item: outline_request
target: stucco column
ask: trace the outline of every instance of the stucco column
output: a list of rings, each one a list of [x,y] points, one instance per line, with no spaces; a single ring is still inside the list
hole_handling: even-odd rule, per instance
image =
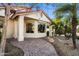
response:
[[[14,21],[14,37],[16,40],[18,33],[18,22],[16,21]]]
[[[51,37],[52,35],[52,24],[49,28],[49,33]]]
[[[20,15],[18,21],[18,41],[24,41],[24,16],[22,15]]]
[[[45,31],[47,34],[47,24],[45,24]]]
[[[35,21],[34,24],[34,33],[38,33],[38,21]]]

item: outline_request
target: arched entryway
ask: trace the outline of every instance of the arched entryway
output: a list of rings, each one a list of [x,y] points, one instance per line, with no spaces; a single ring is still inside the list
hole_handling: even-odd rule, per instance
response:
[[[26,33],[34,33],[33,28],[33,24],[32,23],[28,23],[27,25],[26,23]]]

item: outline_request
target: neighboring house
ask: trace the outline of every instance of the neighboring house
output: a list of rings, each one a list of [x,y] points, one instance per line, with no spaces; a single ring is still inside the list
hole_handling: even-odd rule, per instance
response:
[[[50,28],[51,22],[50,18],[46,15],[44,11],[40,10],[33,11],[30,7],[24,7],[20,6],[18,7],[13,7],[10,13],[11,13],[10,16],[10,20],[8,20],[7,29],[7,38],[17,38],[19,42],[20,41],[23,41],[25,37],[26,38],[37,38],[46,37],[47,35],[47,27],[49,30],[49,35],[51,36],[52,35],[51,30],[51,26]],[[2,7],[0,9],[0,17],[3,18],[4,18],[5,14],[5,9],[6,8]]]

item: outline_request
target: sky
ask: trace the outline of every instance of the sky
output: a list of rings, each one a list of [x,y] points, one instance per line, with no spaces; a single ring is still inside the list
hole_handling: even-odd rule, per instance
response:
[[[39,3],[40,4],[36,4],[34,7],[35,10],[36,7],[43,10],[51,19],[54,18],[55,18],[54,13],[53,13],[57,7],[57,4],[53,3],[51,4]],[[34,4],[30,3],[17,3],[17,5],[19,5],[30,6]]]
[[[37,3],[34,7],[33,9],[38,8],[44,11],[51,19],[55,17],[53,13],[57,6],[57,4],[55,3],[50,4],[42,3]],[[27,6],[31,6],[35,3],[11,3],[10,5],[14,6],[15,5],[20,5]],[[7,3],[3,4],[4,3],[0,3],[0,6],[7,5]]]
[[[37,3],[35,6],[34,3],[14,3],[10,5],[21,5],[26,6],[30,6],[34,5],[33,9],[35,10],[35,8],[37,8],[43,10],[51,19],[55,18],[55,16],[54,12],[56,9],[58,7],[64,4],[62,3],[63,4],[59,3],[47,3],[49,4],[45,3]],[[76,5],[78,5],[77,9],[78,9],[77,13],[79,17],[79,4]],[[1,3],[0,5],[1,7]]]
[[[39,9],[42,9],[51,19],[55,18],[55,16],[54,11],[55,11],[57,7],[61,6],[65,3],[49,3],[48,5],[45,3],[39,3],[35,5],[35,7],[39,7]],[[23,5],[27,6],[28,5],[32,5],[34,3],[20,3],[17,5]],[[77,16],[79,19],[79,4],[77,4]]]

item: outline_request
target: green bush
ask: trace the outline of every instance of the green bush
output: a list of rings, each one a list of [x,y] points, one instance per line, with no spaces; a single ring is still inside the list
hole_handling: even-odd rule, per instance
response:
[[[56,30],[56,34],[59,34],[60,35],[64,33],[64,31],[63,26],[59,26],[61,27],[57,27]]]
[[[71,33],[71,27],[68,27],[67,29],[67,33]]]

